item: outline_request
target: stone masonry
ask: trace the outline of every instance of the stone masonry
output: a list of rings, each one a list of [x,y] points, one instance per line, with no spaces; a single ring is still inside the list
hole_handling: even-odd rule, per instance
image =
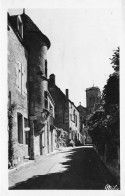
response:
[[[14,130],[15,144],[14,148],[17,153],[17,164],[22,158],[22,160],[29,155],[30,159],[34,159],[43,154],[53,151],[56,146],[55,142],[56,132],[53,122],[54,122],[55,112],[55,104],[48,90],[47,67],[47,51],[50,46],[50,42],[48,38],[44,35],[27,15],[24,13],[20,15],[12,16],[8,15],[8,96],[9,104],[15,102],[16,104],[16,108],[14,111]]]
[[[24,159],[24,157],[28,156],[29,155],[28,151],[29,145],[26,140],[25,124],[25,120],[26,122],[28,118],[28,109],[27,88],[27,65],[28,53],[22,42],[22,38],[18,39],[18,38],[15,32],[12,27],[12,25],[10,22],[10,18],[8,18],[8,102],[8,107],[9,107],[13,104],[15,104],[15,106],[13,118],[13,132],[14,152],[14,164],[16,164]],[[19,130],[19,128],[21,133],[20,135]]]

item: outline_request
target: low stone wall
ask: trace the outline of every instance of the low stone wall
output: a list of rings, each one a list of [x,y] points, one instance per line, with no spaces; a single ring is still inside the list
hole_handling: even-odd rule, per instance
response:
[[[24,160],[24,158],[28,156],[28,145],[24,144],[23,144],[16,143],[14,146],[14,164],[16,165],[20,163]]]
[[[120,166],[119,155],[120,151],[119,153],[120,150],[118,146],[117,148],[118,154],[118,159],[113,159],[109,161],[107,161],[107,158],[106,153],[102,156],[100,156],[96,147],[95,145],[94,148],[100,158],[105,166],[106,168],[107,166],[107,168],[114,177],[116,180],[118,186],[120,187]]]

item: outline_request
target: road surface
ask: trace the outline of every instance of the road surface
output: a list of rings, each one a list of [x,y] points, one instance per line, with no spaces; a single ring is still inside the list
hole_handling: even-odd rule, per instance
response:
[[[9,190],[16,189],[21,190],[19,189],[26,190],[35,189],[39,190],[43,189],[46,190],[50,189],[74,190],[72,189],[81,190],[104,190],[106,185],[108,184],[112,186],[116,185],[114,180],[108,171],[101,162],[98,156],[93,148],[88,146],[89,147],[76,147],[74,148],[70,147],[58,152],[58,153],[47,156],[34,164],[28,166],[18,171],[9,174]]]

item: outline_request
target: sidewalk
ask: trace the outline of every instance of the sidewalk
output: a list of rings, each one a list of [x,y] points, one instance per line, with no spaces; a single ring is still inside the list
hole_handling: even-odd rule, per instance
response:
[[[9,174],[14,172],[23,168],[34,164],[42,159],[44,159],[48,156],[56,154],[61,151],[64,150],[68,149],[66,148],[68,147],[63,147],[55,149],[53,152],[48,153],[44,155],[42,155],[34,160],[27,160],[19,164],[13,168],[12,169],[8,169],[8,172]]]

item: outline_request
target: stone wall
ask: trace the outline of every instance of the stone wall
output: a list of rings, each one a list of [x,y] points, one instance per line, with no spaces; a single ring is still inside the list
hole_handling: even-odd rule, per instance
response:
[[[43,110],[45,107],[45,91],[49,90],[48,89],[48,86],[47,77],[45,73],[45,65],[46,61],[47,47],[45,43],[44,43],[39,35],[39,34],[31,32],[26,33],[24,28],[24,37],[27,47],[28,45],[29,50],[28,67],[29,67],[28,72],[28,77],[29,91],[28,91],[30,99],[29,104],[29,115],[32,116],[36,117],[36,121],[39,118],[41,118],[41,114]],[[32,146],[31,147],[33,152],[31,154],[35,153],[34,154],[33,157],[35,157],[39,156],[43,153],[46,153],[47,151],[47,145],[45,142],[44,149],[45,150],[41,149],[43,145],[42,146],[42,141],[40,141],[41,139],[43,140],[40,136],[41,133],[38,133],[37,126],[36,128],[35,126],[34,131],[31,132],[31,140],[32,140],[34,140],[33,148]],[[46,128],[45,126],[45,133],[46,135]],[[45,141],[47,139],[45,135]],[[31,141],[31,145],[33,142]],[[33,137],[32,135],[33,133]]]
[[[67,107],[68,109],[68,107],[64,93],[63,95],[61,91],[56,85],[52,86],[51,85],[49,82],[49,90],[55,103],[55,116],[54,125],[59,128],[61,128],[67,131],[69,130],[69,124],[66,124],[66,115],[65,115],[66,113],[65,113],[67,111],[67,117],[68,117],[68,111],[66,109]]]
[[[13,130],[14,150],[14,156],[15,164],[21,161],[24,157],[28,155],[28,145],[26,145],[25,137],[24,124],[24,118],[28,119],[28,107],[27,88],[27,62],[28,54],[26,50],[22,44],[18,39],[11,26],[9,26],[8,33],[8,101],[9,99],[8,105],[15,104],[13,120]],[[18,139],[18,113],[22,115],[22,123],[23,123],[22,127],[23,133],[23,140],[22,144],[19,144]]]
[[[68,89],[66,89],[66,95],[56,86],[55,81],[55,75],[53,74],[50,75],[49,84],[49,90],[55,103],[55,119],[54,124],[57,128],[62,129],[65,131],[67,131],[69,135],[69,139],[71,139],[77,137],[78,140],[78,134],[80,134],[80,126],[79,121],[80,121],[79,117],[79,113],[73,102],[70,101],[68,95]],[[74,115],[73,113],[75,110],[75,118],[74,120]],[[72,137],[70,137],[70,130],[72,133],[71,132]],[[68,140],[67,143],[68,145]]]

